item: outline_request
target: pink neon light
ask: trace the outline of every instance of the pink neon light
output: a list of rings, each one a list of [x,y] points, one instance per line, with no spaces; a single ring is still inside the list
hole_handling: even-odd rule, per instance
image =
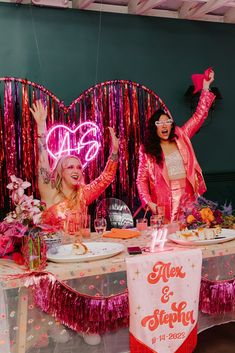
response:
[[[63,155],[73,155],[75,154],[79,156],[82,152],[84,155],[83,168],[92,160],[96,157],[100,147],[100,143],[97,141],[97,137],[100,132],[99,128],[95,123],[91,122],[84,122],[79,125],[74,129],[69,128],[68,126],[60,124],[58,125],[54,125],[48,132],[46,139],[47,150],[49,155],[56,161]],[[91,138],[94,137],[94,139]],[[53,146],[53,148],[50,147]]]
[[[150,252],[154,252],[154,251],[156,244],[160,244],[159,245],[160,250],[163,250],[166,240],[167,242],[166,236],[167,238],[167,228],[161,228],[159,229],[154,231],[152,235],[152,240],[150,248]]]

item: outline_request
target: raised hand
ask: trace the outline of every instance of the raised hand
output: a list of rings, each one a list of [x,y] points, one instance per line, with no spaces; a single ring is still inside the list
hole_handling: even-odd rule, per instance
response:
[[[114,132],[114,129],[110,127],[109,126],[110,137],[111,135],[112,149],[112,153],[117,154],[118,152],[119,144],[119,140],[116,136]]]
[[[44,132],[46,125],[47,112],[47,108],[45,107],[44,106],[41,100],[37,100],[32,106],[32,108],[30,108],[30,110],[37,124],[38,128],[41,132]]]
[[[148,207],[152,213],[153,214],[157,214],[157,205],[156,204],[152,202],[148,202],[147,207],[148,205]]]

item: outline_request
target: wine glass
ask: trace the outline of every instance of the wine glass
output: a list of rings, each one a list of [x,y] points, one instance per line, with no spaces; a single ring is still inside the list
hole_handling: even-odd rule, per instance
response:
[[[102,217],[98,218],[97,217],[94,221],[94,226],[95,230],[98,235],[102,235],[106,230],[107,224],[106,219]]]

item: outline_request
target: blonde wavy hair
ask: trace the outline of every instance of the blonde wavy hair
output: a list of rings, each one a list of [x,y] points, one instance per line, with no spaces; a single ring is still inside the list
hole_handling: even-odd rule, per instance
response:
[[[67,160],[72,159],[76,159],[80,164],[82,166],[81,160],[77,157],[72,155],[66,155],[68,156],[63,156],[58,160],[54,169],[51,177],[52,187],[55,188],[58,192],[58,194],[60,194],[65,198],[66,198],[64,194],[63,195],[62,185],[63,177],[62,175],[64,167],[64,164]],[[82,211],[86,209],[83,194],[83,189],[85,184],[84,177],[83,177],[79,186],[79,187],[75,188],[73,193],[69,200],[69,207],[73,208],[76,207],[80,207]]]

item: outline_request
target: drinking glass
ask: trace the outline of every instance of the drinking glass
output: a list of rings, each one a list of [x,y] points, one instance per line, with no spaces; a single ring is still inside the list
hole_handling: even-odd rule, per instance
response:
[[[105,218],[101,217],[102,218],[96,218],[94,221],[94,226],[95,230],[98,235],[101,235],[106,231],[107,223]]]
[[[158,225],[159,227],[163,225],[164,224],[165,210],[165,206],[160,205],[158,206],[157,207],[157,211]]]
[[[136,227],[138,231],[143,232],[147,231],[148,227],[148,222],[146,218],[139,218],[141,219],[137,219],[136,222]]]
[[[157,214],[153,214],[150,218],[150,226],[151,230],[155,230],[159,228],[159,224],[161,221],[161,217],[159,221],[159,216]]]
[[[81,242],[82,240],[81,227],[82,229],[81,219],[82,217],[80,212],[74,211],[70,211],[67,215],[67,217],[65,223],[65,233],[63,241],[63,243],[70,243]]]

